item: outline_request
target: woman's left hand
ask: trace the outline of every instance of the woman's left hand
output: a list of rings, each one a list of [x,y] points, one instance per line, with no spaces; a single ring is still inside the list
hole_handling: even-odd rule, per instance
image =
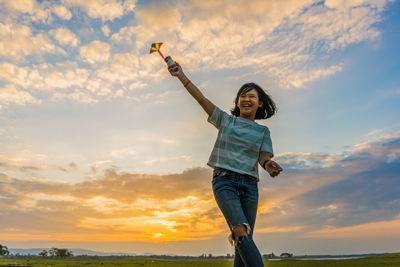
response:
[[[280,174],[281,171],[283,171],[282,167],[279,164],[272,160],[270,160],[266,163],[265,167],[266,171],[270,174],[270,176],[274,178],[275,177]]]

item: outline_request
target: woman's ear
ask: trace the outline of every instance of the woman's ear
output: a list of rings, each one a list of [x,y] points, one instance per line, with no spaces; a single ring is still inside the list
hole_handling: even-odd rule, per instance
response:
[[[259,101],[259,105],[258,106],[259,108],[263,106],[263,102],[261,101]]]

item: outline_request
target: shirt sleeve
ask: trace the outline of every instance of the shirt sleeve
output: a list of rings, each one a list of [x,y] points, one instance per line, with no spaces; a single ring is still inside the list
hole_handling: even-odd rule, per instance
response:
[[[271,159],[274,156],[272,144],[272,141],[270,136],[270,132],[268,128],[267,128],[264,134],[263,142],[262,143],[261,148],[261,152],[268,152],[272,154]]]
[[[209,117],[207,121],[214,125],[217,129],[219,129],[225,124],[229,117],[229,115],[225,112],[220,109],[216,106],[215,105],[213,112]]]

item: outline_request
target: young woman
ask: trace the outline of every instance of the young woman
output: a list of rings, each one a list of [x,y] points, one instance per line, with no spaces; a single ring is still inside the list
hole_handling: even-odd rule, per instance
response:
[[[226,220],[231,231],[229,239],[235,247],[235,254],[234,267],[244,266],[249,267],[264,266],[261,255],[252,238],[256,218],[258,202],[258,183],[259,179],[257,162],[273,177],[277,176],[283,169],[272,160],[273,152],[269,129],[255,122],[255,119],[267,119],[276,113],[276,106],[272,99],[256,83],[246,83],[239,89],[235,101],[235,106],[231,111],[231,116],[221,110],[205,97],[201,92],[187,77],[183,72],[181,66],[177,63],[178,68],[169,68],[171,75],[177,77],[188,91],[197,101],[209,116],[208,121],[214,125],[219,131],[218,136],[209,160],[208,165],[214,168],[212,185],[215,199]]]

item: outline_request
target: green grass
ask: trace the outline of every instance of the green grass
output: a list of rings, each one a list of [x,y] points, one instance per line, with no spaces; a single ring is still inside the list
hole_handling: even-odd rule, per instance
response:
[[[80,259],[76,258],[64,259],[48,259],[32,258],[26,259],[6,258],[0,259],[0,266],[6,266],[12,263],[12,266],[54,267],[97,266],[133,267],[137,266],[152,267],[200,267],[204,266],[215,267],[224,267],[233,266],[232,260],[174,260],[158,259],[142,257],[128,257],[130,258],[110,259]],[[292,259],[277,261],[265,261],[265,267],[283,267],[287,266],[294,267],[347,267],[345,266],[354,267],[363,267],[376,266],[381,267],[394,266],[400,266],[400,253],[390,254],[369,257],[360,259],[338,260],[298,260]]]
[[[293,267],[348,267],[368,267],[372,266],[377,267],[400,267],[400,253],[396,253],[394,254],[389,254],[376,256],[357,259],[335,260],[296,260],[274,261],[266,262],[264,266],[273,267],[284,267],[288,266]]]

